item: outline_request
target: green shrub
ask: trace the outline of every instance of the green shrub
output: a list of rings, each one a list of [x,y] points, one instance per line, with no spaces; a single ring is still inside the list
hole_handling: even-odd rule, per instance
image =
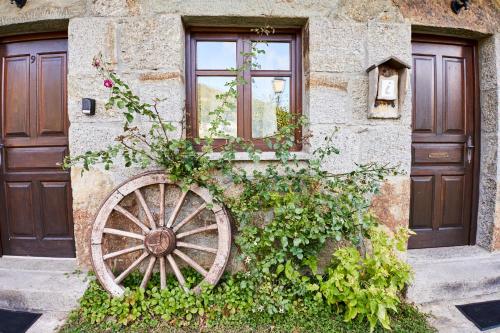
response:
[[[399,293],[410,279],[411,273],[409,265],[401,261],[397,256],[396,250],[401,250],[401,244],[406,244],[407,234],[399,232],[395,239],[391,238],[380,228],[372,228],[369,233],[372,248],[365,256],[361,255],[358,249],[351,246],[338,249],[333,255],[334,259],[331,267],[327,271],[325,278],[319,284],[320,290],[329,305],[344,305],[345,321],[351,321],[358,317],[362,319],[366,318],[370,324],[370,330],[373,330],[378,322],[386,329],[390,329],[390,322],[388,310],[397,312],[397,307],[400,302]]]
[[[126,292],[121,298],[112,298],[100,287],[96,281],[92,281],[89,288],[80,302],[79,317],[102,328],[117,327],[124,325],[148,325],[155,328],[162,320],[174,326],[213,327],[232,320],[233,316],[240,318],[256,314],[271,321],[276,315],[298,316],[329,305],[343,313],[345,322],[368,319],[370,330],[375,329],[378,322],[386,329],[390,329],[390,311],[395,316],[400,302],[398,294],[409,280],[411,274],[408,266],[397,258],[396,249],[406,237],[403,231],[399,232],[396,238],[391,238],[379,227],[373,227],[368,231],[371,238],[371,250],[363,256],[356,247],[351,246],[339,248],[334,252],[331,265],[323,275],[312,275],[315,266],[309,271],[299,271],[291,259],[284,264],[279,264],[270,272],[249,274],[242,272],[231,275],[227,273],[216,287],[205,285],[199,295],[184,291],[173,275],[168,275],[167,289],[159,290],[157,286],[158,274],[154,275],[146,290],[137,288],[136,280],[142,278],[136,272],[125,280]],[[183,272],[189,287],[197,284],[195,271],[184,268]],[[261,263],[256,263],[257,268],[262,269]]]

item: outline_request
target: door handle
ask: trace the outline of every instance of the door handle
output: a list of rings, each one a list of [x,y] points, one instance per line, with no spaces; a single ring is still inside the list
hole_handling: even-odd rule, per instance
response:
[[[467,141],[466,145],[467,151],[467,159],[469,164],[471,164],[472,156],[473,151],[475,147],[473,144],[472,140],[472,136],[469,135]]]

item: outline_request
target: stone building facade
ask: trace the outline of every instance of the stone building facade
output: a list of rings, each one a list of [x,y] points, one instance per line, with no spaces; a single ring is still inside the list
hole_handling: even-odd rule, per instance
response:
[[[67,96],[69,122],[69,148],[72,155],[107,147],[122,130],[121,116],[116,110],[106,111],[104,105],[109,93],[91,65],[93,56],[100,52],[111,61],[116,71],[145,99],[162,98],[161,113],[166,120],[179,124],[184,120],[186,96],[185,33],[190,26],[209,26],[252,27],[263,25],[278,27],[297,27],[302,29],[302,111],[309,119],[314,137],[299,155],[305,157],[321,143],[322,137],[335,131],[335,143],[342,153],[328,161],[326,167],[332,172],[345,172],[355,167],[355,163],[379,162],[399,165],[404,174],[389,178],[373,203],[373,208],[383,222],[391,226],[409,224],[412,153],[412,93],[410,87],[399,117],[392,119],[373,119],[368,117],[368,67],[390,56],[394,56],[412,65],[412,32],[477,40],[481,138],[479,184],[476,242],[489,250],[500,249],[500,173],[498,155],[500,129],[498,125],[500,86],[500,10],[498,0],[472,1],[470,9],[457,15],[451,11],[449,1],[421,0],[417,1],[395,0],[358,1],[330,0],[258,0],[254,1],[170,0],[31,0],[21,9],[4,0],[0,4],[0,37],[49,31],[68,31]],[[98,167],[82,175],[76,167],[71,173],[76,252],[79,263],[84,266],[89,264],[89,235],[94,216],[104,198],[118,184],[142,170],[115,165],[108,171]],[[97,99],[96,116],[87,116],[81,113],[81,100],[87,97]]]

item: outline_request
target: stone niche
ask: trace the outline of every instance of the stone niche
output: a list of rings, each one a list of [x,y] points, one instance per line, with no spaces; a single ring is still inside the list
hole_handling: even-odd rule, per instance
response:
[[[408,83],[409,79],[408,70],[410,66],[396,57],[389,57],[371,66],[366,70],[369,78],[368,107],[368,118],[396,119],[400,117],[408,87]]]

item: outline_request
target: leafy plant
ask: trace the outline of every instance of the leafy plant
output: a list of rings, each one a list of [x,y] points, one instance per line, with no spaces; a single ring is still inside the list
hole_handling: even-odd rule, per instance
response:
[[[390,329],[390,319],[388,310],[397,312],[397,306],[400,302],[398,293],[402,290],[411,277],[411,270],[409,265],[401,261],[397,256],[397,250],[403,250],[401,245],[406,244],[408,233],[401,229],[396,234],[396,238],[391,238],[380,228],[372,228],[369,232],[369,237],[371,241],[371,250],[363,256],[356,247],[351,246],[338,249],[333,255],[332,267],[328,269],[324,279],[320,279],[319,288],[329,305],[335,305],[342,304],[345,308],[345,321],[351,321],[358,317],[362,319],[366,318],[370,324],[370,331],[373,331],[378,321],[386,329]]]
[[[399,303],[398,293],[410,279],[409,268],[396,257],[394,247],[403,245],[408,231],[400,231],[394,240],[377,228],[377,220],[369,211],[371,196],[378,191],[379,184],[386,176],[398,173],[396,168],[371,163],[344,174],[332,174],[322,167],[326,159],[339,151],[332,145],[332,137],[327,137],[323,146],[314,151],[309,160],[299,161],[291,151],[296,142],[295,134],[306,122],[305,118],[281,112],[277,134],[263,139],[274,151],[277,160],[248,172],[235,161],[236,150],[245,150],[257,165],[260,161],[260,151],[243,139],[229,136],[222,130],[227,123],[225,115],[237,95],[237,86],[246,83],[240,75],[262,51],[252,45],[251,52],[244,54],[247,60],[241,68],[233,69],[237,79],[227,84],[227,91],[218,95],[221,105],[210,113],[210,127],[207,137],[200,139],[177,138],[175,127],[162,119],[158,111],[159,99],[150,104],[141,101],[99,55],[93,64],[104,77],[104,85],[112,91],[107,107],[118,107],[124,116],[124,130],[113,145],[102,151],[89,151],[82,155],[66,157],[64,167],[82,166],[84,171],[101,162],[107,170],[120,155],[127,166],[136,165],[144,167],[154,164],[161,166],[172,180],[181,182],[184,188],[194,183],[207,187],[218,201],[226,206],[234,217],[237,230],[236,243],[242,268],[240,272],[225,276],[217,287],[205,286],[199,295],[186,292],[170,276],[167,289],[160,290],[150,284],[145,290],[133,287],[134,274],[124,282],[129,287],[122,298],[111,299],[94,281],[81,302],[80,314],[90,322],[105,327],[125,325],[157,325],[161,319],[175,326],[195,325],[202,327],[217,325],[228,318],[256,314],[270,320],[275,316],[285,314],[292,316],[313,311],[323,306],[343,312],[345,321],[368,319],[371,331],[379,324],[389,329],[389,311],[396,311]],[[318,257],[328,243],[337,244],[332,263],[323,275],[319,273]],[[150,126],[146,131],[134,123],[137,116],[147,119]],[[220,182],[221,174],[237,191],[229,194]],[[368,242],[372,249],[364,255],[359,250]],[[224,144],[215,147],[215,138],[224,138]],[[262,34],[271,33],[273,29],[265,28],[257,31]],[[210,157],[212,152],[220,152],[218,160]],[[310,134],[301,139],[306,141]]]

